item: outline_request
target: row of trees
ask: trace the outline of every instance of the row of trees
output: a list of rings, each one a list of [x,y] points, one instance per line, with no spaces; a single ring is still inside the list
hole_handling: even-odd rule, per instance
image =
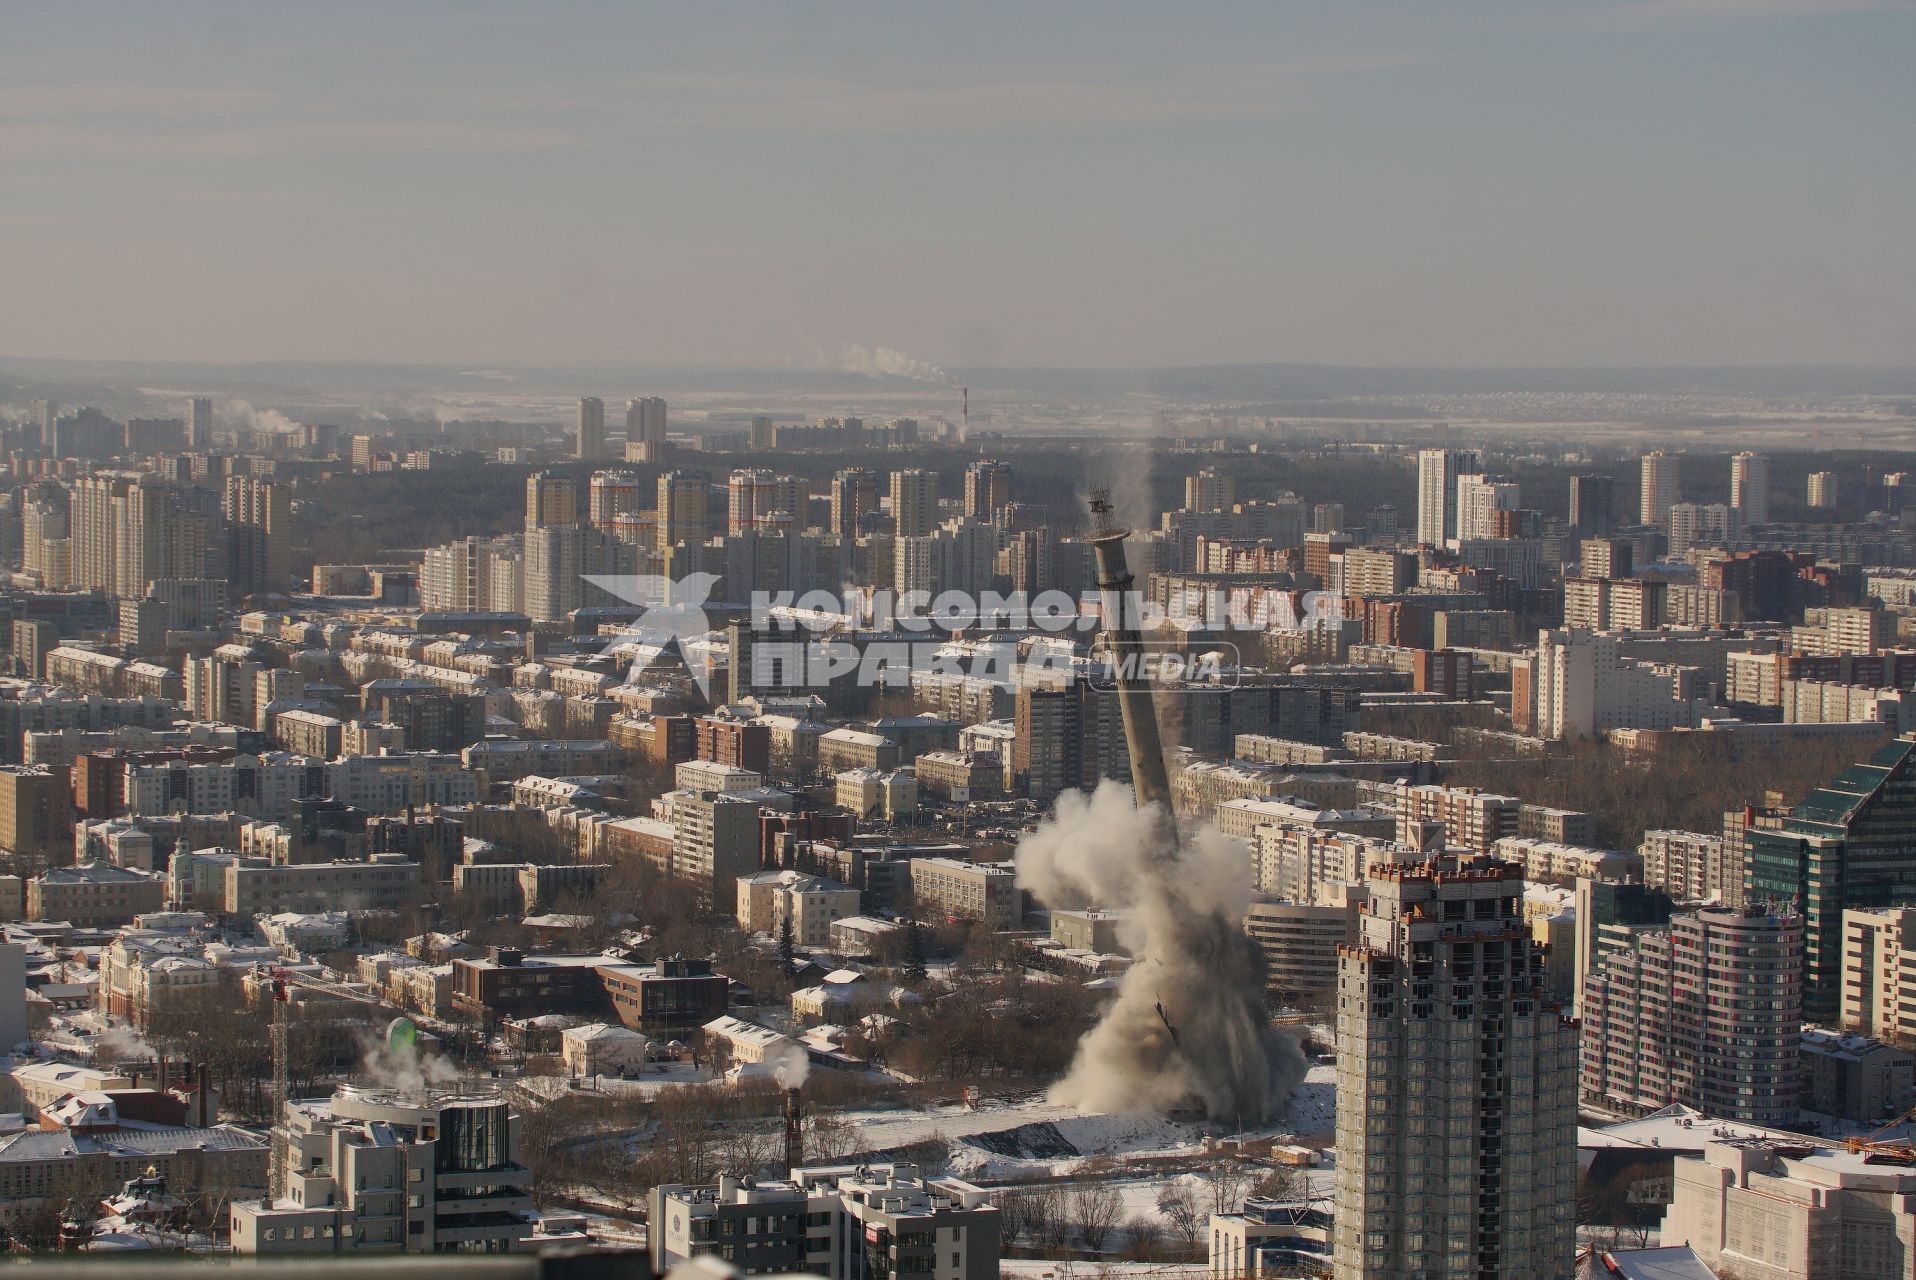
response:
[[[753,1177],[783,1175],[782,1095],[770,1084],[730,1087],[714,1084],[673,1087],[648,1100],[633,1095],[569,1092],[554,1099],[521,1098],[521,1155],[533,1172],[533,1195],[541,1204],[585,1197],[637,1209],[652,1186],[674,1183],[705,1185],[722,1173]],[[807,1088],[808,1110],[801,1132],[807,1161],[838,1162],[862,1151],[862,1137],[857,1126],[828,1111],[829,1106],[851,1100],[861,1084],[820,1074]]]
[[[1855,747],[1824,743],[1794,744],[1786,751],[1753,752],[1740,757],[1700,750],[1665,752],[1651,759],[1635,756],[1603,741],[1587,741],[1531,760],[1461,760],[1445,768],[1448,782],[1522,796],[1526,801],[1588,812],[1595,816],[1597,841],[1607,848],[1636,849],[1645,830],[1669,828],[1710,832],[1721,831],[1724,812],[1763,802],[1767,792],[1779,792],[1786,803],[1794,803],[1856,761]]]

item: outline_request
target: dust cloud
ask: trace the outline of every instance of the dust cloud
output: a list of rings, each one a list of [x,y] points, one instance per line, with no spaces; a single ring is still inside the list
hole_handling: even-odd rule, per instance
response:
[[[1252,887],[1249,862],[1241,845],[1206,826],[1179,840],[1169,816],[1157,807],[1137,809],[1130,788],[1107,779],[1092,794],[1065,792],[1051,817],[1020,843],[1015,856],[1019,884],[1051,908],[1074,909],[1095,906],[1126,913],[1121,936],[1135,958],[1107,1015],[1081,1040],[1071,1070],[1052,1090],[1053,1101],[1090,1112],[1167,1112],[1199,1107],[1214,1120],[1245,1128],[1273,1120],[1306,1070],[1303,1055],[1291,1038],[1271,1028],[1263,1005],[1262,959],[1241,925]]]

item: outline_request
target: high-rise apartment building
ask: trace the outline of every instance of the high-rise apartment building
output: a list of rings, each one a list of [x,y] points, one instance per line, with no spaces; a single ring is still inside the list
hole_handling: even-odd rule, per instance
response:
[[[830,491],[831,513],[831,530],[848,546],[858,537],[860,519],[879,510],[877,478],[874,474],[862,468],[850,468],[837,472],[832,479]]]
[[[896,536],[900,538],[928,536],[938,526],[937,473],[914,468],[893,472],[890,478],[890,496]]]
[[[1479,467],[1478,456],[1475,452],[1441,449],[1427,449],[1419,451],[1417,539],[1421,543],[1442,547],[1457,536],[1457,480],[1460,475],[1477,473]]]
[[[527,530],[543,527],[576,527],[579,523],[579,510],[577,484],[571,476],[548,472],[537,472],[528,476],[526,483],[525,526]]]
[[[1120,724],[1115,688],[1097,687],[1087,681],[1074,680],[1049,686],[1022,683],[1014,692],[1014,737],[1010,754],[1011,771],[1019,791],[1039,801],[1053,800],[1062,790],[1094,787],[1100,777],[1129,780],[1129,762]]]
[[[802,523],[804,493],[801,482],[792,476],[779,476],[768,470],[742,469],[733,471],[728,479],[727,533],[737,534],[753,530],[778,531],[796,531]]]
[[[1501,536],[1498,527],[1498,513],[1516,511],[1521,506],[1520,487],[1514,480],[1503,477],[1468,473],[1457,476],[1454,488],[1456,513],[1454,537],[1458,540],[1497,538]]]
[[[1704,504],[1681,502],[1671,505],[1668,514],[1668,551],[1673,556],[1680,556],[1697,546],[1725,546],[1740,529],[1740,511],[1736,508],[1722,503]]]
[[[996,513],[1012,502],[1012,468],[1006,463],[981,459],[967,465],[964,481],[964,515],[974,519],[989,522]]]
[[[1639,849],[1644,862],[1644,879],[1647,884],[1663,888],[1675,898],[1685,901],[1727,900],[1731,895],[1727,892],[1734,880],[1735,896],[1741,897],[1742,866],[1727,861],[1725,839],[1719,834],[1669,829],[1645,830]]]
[[[1676,906],[1670,895],[1662,889],[1634,881],[1578,877],[1574,886],[1574,941],[1572,1001],[1573,1013],[1580,1018],[1584,987],[1601,960],[1604,946],[1615,937],[1605,929],[1612,925],[1650,925],[1668,922]]]
[[[286,590],[293,560],[293,498],[285,485],[236,474],[226,480],[226,527],[228,534],[226,569],[236,595],[257,590]],[[178,573],[166,577],[206,577],[202,573]]]
[[[213,516],[209,509],[196,509],[185,500],[193,492],[176,490],[152,476],[120,472],[100,472],[77,478],[68,500],[65,574],[72,584],[122,598],[141,599],[156,578],[206,578]],[[286,526],[284,490],[260,481],[245,481],[280,494],[279,502],[260,507],[259,501],[236,505],[229,498],[227,520],[235,527],[263,520],[280,534],[272,549],[245,543],[238,550],[260,556],[268,549],[285,550]],[[234,583],[243,591],[259,589],[265,580],[249,573],[254,563],[229,563]],[[39,548],[43,580],[60,567],[58,555],[48,556],[46,516],[41,513]]]
[[[1639,523],[1667,529],[1669,525],[1670,509],[1678,501],[1679,489],[1678,458],[1658,450],[1643,455],[1640,464],[1641,485],[1640,492]]]
[[[1812,792],[1775,825],[1751,826],[1743,831],[1745,900],[1752,905],[1795,902],[1803,914],[1803,942],[1807,963],[1804,976],[1804,1016],[1811,1021],[1831,1026],[1840,1014],[1844,966],[1843,945],[1844,912],[1852,908],[1878,909],[1916,901],[1916,858],[1911,858],[1911,832],[1916,830],[1916,737],[1904,736],[1884,745],[1864,762],[1844,770],[1836,779]]]
[[[1514,866],[1488,857],[1441,854],[1417,861],[1370,864],[1357,942],[1340,952],[1337,993],[1337,1150],[1334,1273],[1338,1280],[1497,1280],[1568,1274],[1575,1252],[1576,1031],[1545,995],[1545,958],[1522,919],[1523,879]]]
[[[600,397],[580,397],[578,402],[575,437],[575,452],[577,457],[583,460],[594,461],[601,460],[605,455],[605,437],[604,404]]]
[[[72,863],[74,855],[72,831],[74,808],[69,770],[65,767],[29,766],[0,766],[0,848],[23,872]]]
[[[1186,477],[1184,507],[1185,511],[1202,512],[1230,512],[1235,504],[1235,477],[1208,467],[1194,475]]]
[[[1892,517],[1900,516],[1908,504],[1907,499],[1912,492],[1916,492],[1916,484],[1912,484],[1910,472],[1898,471],[1886,474],[1881,478],[1879,497],[1880,509]]]
[[[1731,487],[1730,506],[1736,510],[1744,527],[1767,524],[1769,520],[1769,460],[1763,455],[1745,451],[1734,455],[1731,462]]]
[[[189,412],[185,421],[184,444],[190,450],[203,450],[209,448],[212,442],[213,417],[212,402],[209,397],[200,396],[189,399]]]
[[[632,445],[660,446],[667,441],[667,403],[662,397],[644,397],[628,400],[626,418],[626,440],[628,448]]]
[[[708,475],[703,471],[675,470],[663,474],[658,478],[656,508],[658,549],[663,552],[680,543],[702,544],[710,534],[708,519],[711,486]]]
[[[630,471],[615,469],[594,472],[588,483],[588,518],[593,527],[603,529],[611,527],[619,516],[635,516],[646,509],[647,488],[636,474]]]
[[[1843,912],[1843,927],[1840,1026],[1869,1036],[1901,1043],[1916,1040],[1916,905],[1900,905],[1875,909],[1852,908]]]
[[[1759,909],[1711,908],[1674,916],[1663,925],[1606,925],[1601,958],[1586,980],[1581,1008],[1581,1103],[1609,1110],[1640,1114],[1682,1103],[1714,1117],[1764,1124],[1787,1124],[1797,1119],[1802,1015],[1802,918],[1793,914],[1768,915]]]
[[[1807,478],[1806,493],[1807,505],[1813,509],[1826,510],[1835,508],[1838,501],[1838,486],[1836,472],[1823,470],[1810,473]]]
[[[1569,519],[1573,533],[1586,538],[1602,538],[1611,533],[1615,526],[1615,506],[1614,481],[1609,475],[1582,474],[1571,476],[1569,498]]]
[[[39,434],[38,442],[41,447],[50,449],[54,443],[59,412],[58,402],[51,399],[36,399],[33,403],[33,425]]]
[[[1581,576],[1587,579],[1623,579],[1631,577],[1634,566],[1634,545],[1628,541],[1619,539],[1591,538],[1582,541],[1579,546]]]
[[[1416,583],[1418,564],[1417,555],[1388,548],[1353,548],[1342,553],[1343,569],[1342,589],[1346,594],[1368,598],[1392,595],[1406,591]]]
[[[948,590],[978,596],[991,587],[998,537],[991,525],[970,519],[954,519],[924,537],[900,537],[893,540],[894,566],[892,585],[896,593],[924,592],[933,597]]]
[[[1697,670],[1656,664],[1623,656],[1618,635],[1573,626],[1540,632],[1537,650],[1513,664],[1513,718],[1524,731],[1555,740],[1588,738],[1614,728],[1665,729],[1693,724],[1696,706],[1708,693]]]

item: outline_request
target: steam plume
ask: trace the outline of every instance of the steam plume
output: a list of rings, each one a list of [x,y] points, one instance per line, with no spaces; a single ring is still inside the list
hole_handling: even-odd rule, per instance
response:
[[[874,377],[889,375],[921,381],[950,384],[955,381],[951,375],[937,366],[896,349],[884,346],[869,347],[863,344],[847,342],[840,346],[838,366],[842,371],[859,373]]]
[[[296,421],[276,409],[259,409],[244,399],[228,399],[223,406],[224,416],[241,421],[249,428],[283,434],[298,432],[300,426]]]
[[[779,1087],[786,1089],[797,1089],[803,1086],[809,1074],[809,1056],[802,1047],[792,1046],[783,1051],[774,1066],[774,1075]]]
[[[96,1063],[137,1062],[157,1058],[157,1053],[150,1044],[133,1029],[115,1024],[102,1031],[91,1043]]]
[[[1305,1071],[1303,1056],[1292,1039],[1271,1029],[1262,1004],[1262,958],[1240,925],[1251,890],[1250,868],[1241,846],[1206,826],[1176,845],[1166,816],[1156,808],[1137,810],[1128,788],[1107,779],[1090,796],[1066,791],[1053,815],[1020,844],[1015,855],[1019,883],[1049,906],[1068,909],[1094,905],[1128,912],[1123,938],[1135,957],[1109,1013],[1081,1040],[1071,1070],[1052,1090],[1053,1101],[1093,1112],[1167,1111],[1196,1103],[1217,1120],[1249,1126],[1272,1120]]]
[[[365,1083],[376,1088],[411,1094],[452,1087],[458,1083],[460,1073],[443,1058],[423,1053],[415,1044],[394,1048],[383,1039],[368,1036],[365,1041],[360,1066]]]

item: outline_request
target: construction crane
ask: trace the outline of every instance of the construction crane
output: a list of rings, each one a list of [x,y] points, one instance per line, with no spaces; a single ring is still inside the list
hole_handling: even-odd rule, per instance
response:
[[[1866,1136],[1847,1138],[1846,1146],[1850,1154],[1862,1154],[1866,1163],[1881,1164],[1916,1165],[1916,1145],[1909,1138],[1885,1139],[1883,1135],[1916,1117],[1916,1107],[1911,1107],[1896,1116]]]
[[[333,1000],[383,1009],[381,1002],[347,986],[275,965],[255,972],[269,982],[271,1011],[270,1042],[272,1057],[272,1115],[268,1197],[285,1194],[290,1173],[291,1151],[287,1114],[290,1097],[290,1048],[293,988],[307,990]]]

